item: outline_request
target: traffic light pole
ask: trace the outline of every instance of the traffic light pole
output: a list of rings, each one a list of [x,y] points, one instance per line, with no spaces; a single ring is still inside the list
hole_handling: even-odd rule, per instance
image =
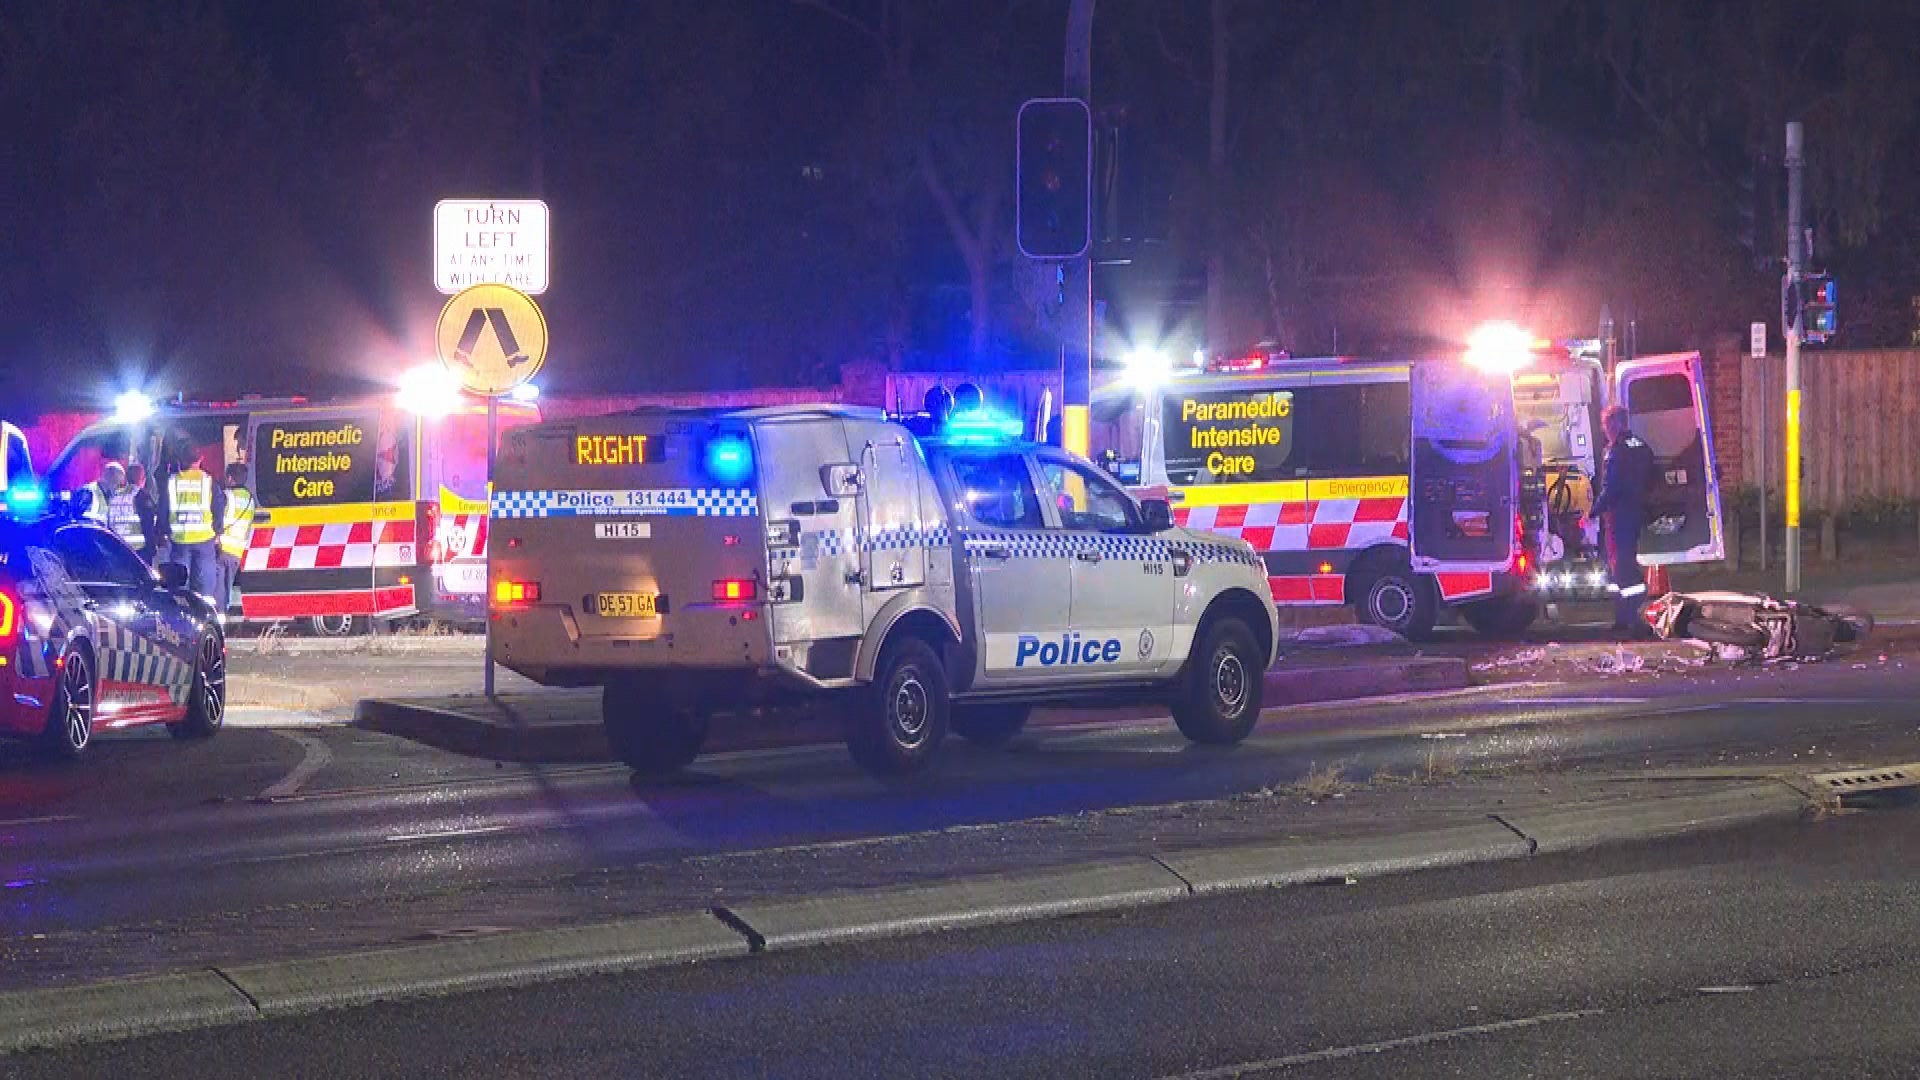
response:
[[[1785,591],[1790,594],[1799,592],[1801,584],[1801,407],[1800,356],[1804,318],[1799,304],[1790,302],[1785,328],[1786,354],[1785,457]],[[1788,122],[1786,129],[1786,165],[1788,173],[1788,276],[1787,295],[1794,295],[1805,272],[1802,207],[1803,130],[1800,122]]]
[[[1094,331],[1092,280],[1092,253],[1090,244],[1087,254],[1064,264],[1061,364],[1062,406],[1061,415],[1062,447],[1073,453],[1088,455],[1090,447],[1090,417]],[[1072,0],[1068,21],[1065,52],[1065,96],[1091,104],[1092,24],[1096,0]]]

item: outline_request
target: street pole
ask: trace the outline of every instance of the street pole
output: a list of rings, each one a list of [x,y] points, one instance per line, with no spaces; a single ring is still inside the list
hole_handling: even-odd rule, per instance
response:
[[[1094,329],[1092,278],[1092,246],[1086,255],[1065,264],[1062,292],[1064,299],[1062,365],[1062,446],[1070,452],[1087,456],[1090,448],[1090,417]],[[1065,47],[1065,96],[1091,104],[1092,24],[1096,0],[1071,0]]]
[[[1800,357],[1802,320],[1797,303],[1789,303],[1785,330],[1786,354],[1785,453],[1785,591],[1790,594],[1799,592],[1801,581],[1801,406]],[[1803,131],[1801,122],[1789,122],[1786,127],[1786,165],[1788,173],[1788,251],[1787,296],[1792,296],[1804,272],[1804,259],[1802,203]]]
[[[1759,427],[1759,478],[1760,568],[1764,574],[1770,567],[1770,549],[1768,504],[1770,493],[1770,474],[1769,451],[1770,443],[1768,415],[1770,411],[1769,384],[1770,358],[1762,357],[1758,365],[1760,385],[1759,399],[1761,403],[1762,416]]]
[[[493,541],[491,522],[491,501],[496,459],[497,423],[497,397],[489,395],[487,399],[486,424],[486,517],[482,526],[487,529],[485,592],[483,599],[488,610],[493,606],[490,591],[493,587],[491,568]],[[483,688],[485,697],[490,700],[495,696],[495,663],[493,649],[493,619],[489,610],[485,628],[486,637]]]

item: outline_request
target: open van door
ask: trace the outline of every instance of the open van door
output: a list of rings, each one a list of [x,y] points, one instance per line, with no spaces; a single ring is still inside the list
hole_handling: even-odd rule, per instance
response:
[[[1460,363],[1431,361],[1414,363],[1410,370],[1412,429],[1410,548],[1413,569],[1422,573],[1499,572],[1508,569],[1514,553],[1514,518],[1518,497],[1514,455],[1516,432],[1511,383],[1505,374],[1490,375]]]
[[[1620,363],[1615,372],[1614,400],[1627,407],[1631,430],[1650,446],[1657,464],[1648,486],[1647,522],[1639,542],[1639,562],[1650,566],[1716,561],[1725,558],[1721,502],[1705,400],[1701,358],[1697,352],[1646,357]]]

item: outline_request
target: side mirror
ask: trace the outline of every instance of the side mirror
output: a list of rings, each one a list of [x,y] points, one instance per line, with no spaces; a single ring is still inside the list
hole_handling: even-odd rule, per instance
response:
[[[1148,532],[1155,533],[1166,531],[1174,527],[1170,503],[1165,499],[1151,498],[1142,501],[1141,506],[1143,525]]]
[[[169,591],[180,592],[188,589],[190,582],[188,571],[186,567],[177,563],[168,562],[160,565],[157,569],[159,579],[163,587]]]

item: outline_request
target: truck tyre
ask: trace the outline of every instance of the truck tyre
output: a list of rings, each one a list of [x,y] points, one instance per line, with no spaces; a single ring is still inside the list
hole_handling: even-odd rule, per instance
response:
[[[637,774],[660,775],[681,769],[697,758],[708,734],[709,718],[705,713],[686,708],[673,708],[648,702],[634,687],[613,683],[603,689],[603,723],[608,744],[616,756]]]
[[[1485,600],[1465,605],[1458,610],[1479,636],[1493,640],[1504,640],[1518,638],[1535,622],[1540,613],[1540,605],[1531,597],[1518,596]]]
[[[885,776],[912,774],[926,767],[933,759],[948,730],[950,711],[949,685],[944,668],[935,650],[920,638],[902,637],[888,644],[877,665],[873,682],[863,689],[853,709],[848,737],[849,752],[856,762],[871,772]]]
[[[1257,723],[1261,709],[1266,661],[1251,630],[1240,619],[1224,618],[1209,624],[1191,655],[1171,703],[1173,716],[1182,735],[1199,744],[1226,745],[1242,741]]]
[[[1369,581],[1358,605],[1359,620],[1388,629],[1411,641],[1422,641],[1430,637],[1437,620],[1438,606],[1433,584],[1417,575],[1405,564],[1387,566]]]
[[[953,733],[981,746],[997,746],[1005,744],[1024,729],[1032,708],[1025,705],[980,705],[976,706],[956,706],[952,709],[951,724]]]

